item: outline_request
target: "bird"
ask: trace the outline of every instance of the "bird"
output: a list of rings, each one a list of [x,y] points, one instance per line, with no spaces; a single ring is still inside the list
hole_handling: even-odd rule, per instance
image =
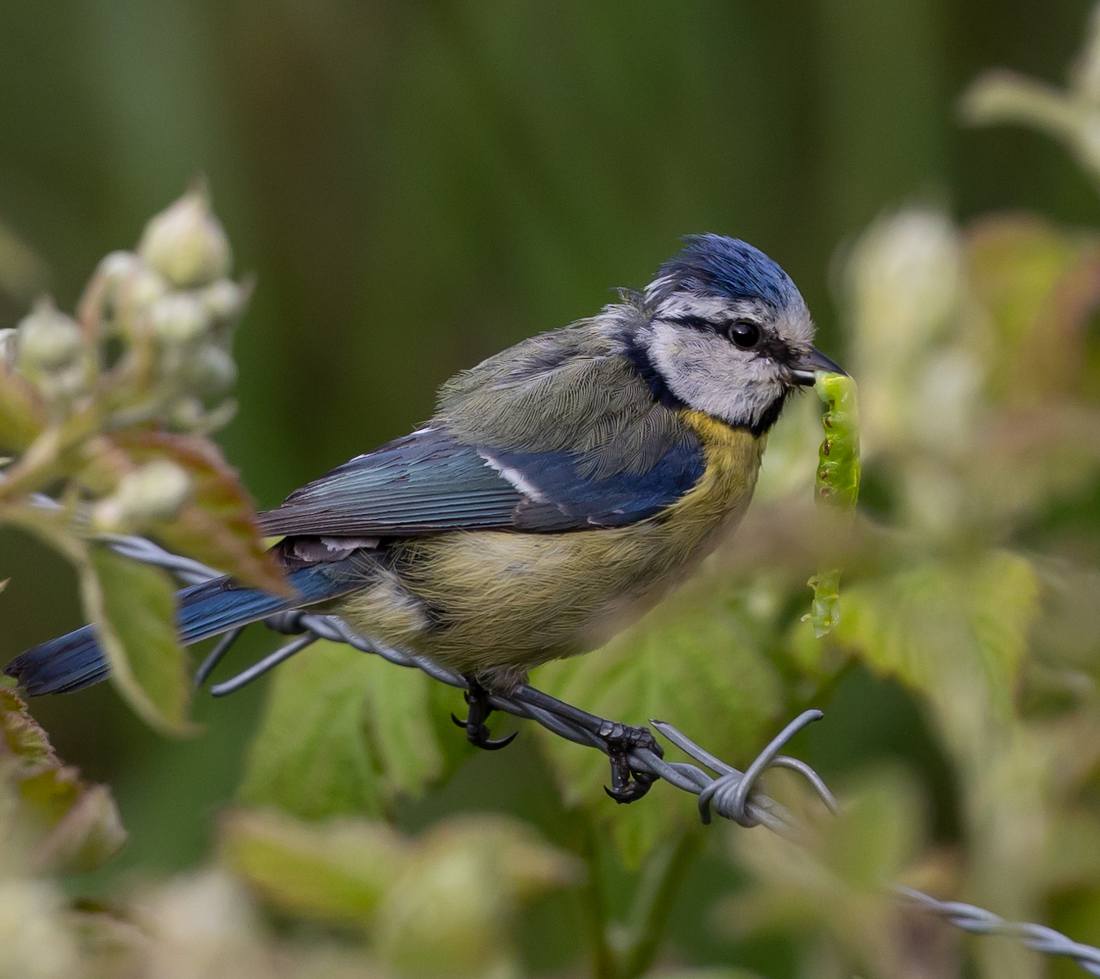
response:
[[[643,291],[623,290],[599,314],[524,340],[444,382],[431,420],[409,434],[354,458],[290,494],[281,505],[258,516],[263,534],[281,539],[272,548],[294,594],[288,597],[243,586],[227,577],[186,588],[177,597],[177,625],[182,643],[193,643],[301,607],[339,616],[359,633],[454,669],[469,680],[467,736],[482,748],[503,746],[487,736],[488,693],[513,691],[541,663],[594,650],[650,609],[732,532],[750,503],[769,432],[793,392],[813,383],[818,372],[845,373],[813,345],[815,324],[792,278],[761,250],[741,240],[716,234],[689,235]],[[110,671],[92,625],[26,650],[4,669],[31,695],[74,691],[104,679]],[[633,792],[618,743],[609,746],[616,793],[626,802]]]

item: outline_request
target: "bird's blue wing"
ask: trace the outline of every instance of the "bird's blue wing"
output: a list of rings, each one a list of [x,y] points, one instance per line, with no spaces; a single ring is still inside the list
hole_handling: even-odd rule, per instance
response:
[[[600,478],[580,474],[577,455],[567,452],[515,452],[461,443],[441,425],[421,430],[354,459],[292,494],[281,506],[260,516],[262,529],[271,535],[392,538],[421,535],[453,530],[508,529],[530,532],[549,532],[628,524],[655,514],[678,499],[696,483],[704,468],[702,448],[695,439],[684,439],[668,449],[647,472],[619,473]]]
[[[527,531],[550,531],[626,525],[653,516],[677,500],[695,485],[705,468],[702,447],[693,439],[670,447],[646,472],[622,472],[602,478],[580,475],[577,455],[567,452],[518,452],[481,450],[502,473],[528,489],[528,498],[516,508],[513,525],[515,529]]]

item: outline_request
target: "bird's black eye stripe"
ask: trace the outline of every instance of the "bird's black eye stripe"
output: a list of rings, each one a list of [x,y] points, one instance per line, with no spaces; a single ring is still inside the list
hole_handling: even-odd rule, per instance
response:
[[[689,327],[694,330],[704,330],[714,333],[719,333],[740,350],[754,350],[759,346],[762,335],[759,324],[748,319],[738,319],[726,321],[716,321],[700,316],[692,316],[685,312],[685,315],[663,317],[665,322],[675,323],[682,327]]]
[[[696,329],[710,331],[714,331],[721,328],[722,324],[713,321],[697,315],[681,315],[677,316],[672,316],[662,317],[663,321],[681,325]]]
[[[663,317],[665,321],[695,329],[719,333],[740,349],[755,349],[760,342],[762,335],[759,325],[752,320],[740,319],[729,321],[715,321],[696,315],[684,315]]]

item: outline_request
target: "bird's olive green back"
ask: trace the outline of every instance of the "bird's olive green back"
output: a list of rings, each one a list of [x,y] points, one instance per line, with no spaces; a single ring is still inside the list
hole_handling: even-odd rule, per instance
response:
[[[597,318],[581,321],[567,328],[533,337],[457,375],[441,388],[437,415],[459,439],[475,444],[524,451],[568,451],[579,455],[579,474],[599,478],[622,472],[646,473],[666,453],[694,438],[676,411],[655,400],[649,388],[624,353],[615,332],[628,325],[625,319],[642,315],[634,306],[624,305],[611,308]]]

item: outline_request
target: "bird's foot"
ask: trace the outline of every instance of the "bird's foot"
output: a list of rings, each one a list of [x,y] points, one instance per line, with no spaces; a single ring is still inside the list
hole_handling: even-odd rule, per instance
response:
[[[614,721],[604,720],[595,733],[604,741],[610,762],[612,783],[610,787],[605,786],[605,791],[616,803],[625,804],[641,799],[648,791],[657,777],[649,773],[636,770],[631,767],[628,756],[632,749],[643,749],[651,751],[659,757],[663,757],[663,751],[648,728],[628,726]]]
[[[493,739],[485,723],[493,709],[489,702],[489,694],[474,676],[465,676],[469,687],[464,693],[464,698],[468,707],[467,718],[461,719],[452,713],[450,718],[457,726],[464,729],[468,740],[472,745],[487,750],[499,750],[510,744],[517,737],[518,731],[499,739]]]

